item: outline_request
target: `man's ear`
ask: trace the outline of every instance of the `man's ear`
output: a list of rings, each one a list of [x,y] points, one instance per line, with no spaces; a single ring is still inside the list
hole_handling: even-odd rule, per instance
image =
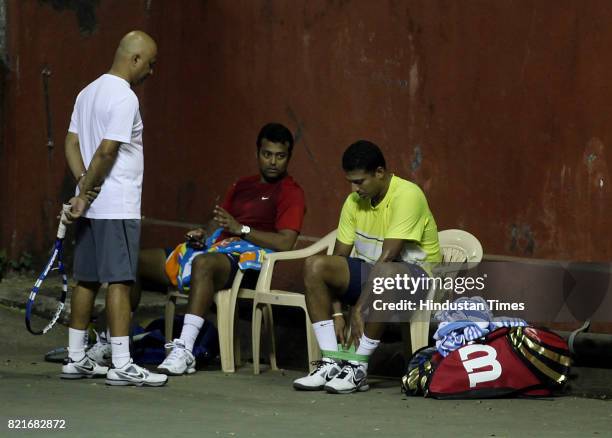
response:
[[[136,54],[132,56],[132,62],[135,66],[140,60],[141,56],[138,54]]]
[[[376,168],[375,173],[375,177],[379,179],[381,179],[383,178],[385,173],[385,169],[381,166],[380,166]]]
[[[292,155],[292,148],[290,148],[289,143],[290,142],[285,142],[283,143],[286,147],[287,145],[288,160],[290,160]]]

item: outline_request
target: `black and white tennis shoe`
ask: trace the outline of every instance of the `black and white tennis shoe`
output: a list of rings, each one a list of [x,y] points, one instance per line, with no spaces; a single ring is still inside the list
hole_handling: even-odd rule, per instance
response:
[[[60,377],[64,379],[78,379],[85,378],[104,377],[107,373],[108,367],[98,365],[97,363],[85,354],[82,359],[75,361],[70,358],[66,358],[62,367],[62,372]]]
[[[364,364],[353,361],[347,361],[344,365],[341,371],[323,387],[328,393],[343,394],[365,391],[369,390],[369,385],[367,382],[367,370]]]
[[[293,387],[298,390],[305,390],[310,391],[323,390],[325,385],[341,371],[341,367],[337,361],[325,357],[321,360],[315,362],[315,369],[306,376],[295,380],[293,383]]]
[[[162,374],[154,373],[136,364],[135,365],[131,359],[127,364],[120,368],[113,368],[109,369],[106,378],[106,384],[113,386],[162,386],[167,383],[168,377]]]

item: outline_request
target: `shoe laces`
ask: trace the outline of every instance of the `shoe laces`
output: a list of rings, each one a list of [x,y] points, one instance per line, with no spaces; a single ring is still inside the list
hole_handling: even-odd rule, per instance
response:
[[[166,349],[171,349],[170,353],[169,354],[166,359],[170,360],[174,360],[179,358],[183,358],[185,355],[186,350],[185,346],[181,343],[174,341],[172,342],[164,344]]]
[[[337,364],[333,361],[315,360],[317,361],[312,361],[311,364],[315,367],[311,373],[308,375],[313,375],[320,371],[322,368],[328,365],[333,365]]]
[[[138,374],[142,375],[145,379],[149,377],[150,373],[147,369],[140,366],[134,363],[131,358],[123,367],[113,367],[116,372],[120,373],[124,373],[130,376],[134,374]]]
[[[140,372],[144,374],[146,378],[147,377],[148,377],[150,373],[147,369],[140,366],[134,363],[132,359],[130,359],[130,362],[126,365],[125,369],[127,370],[127,369],[131,368],[137,372]]]
[[[344,363],[341,371],[338,375],[339,378],[343,378],[350,374],[355,375],[356,375],[357,371],[362,367],[361,364],[357,363],[352,363],[348,361]]]

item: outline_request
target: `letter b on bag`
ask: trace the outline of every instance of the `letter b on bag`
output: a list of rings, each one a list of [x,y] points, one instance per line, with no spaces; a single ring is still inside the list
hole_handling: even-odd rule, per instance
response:
[[[502,368],[500,362],[496,360],[497,352],[494,348],[488,345],[477,344],[473,344],[462,347],[458,350],[464,367],[468,374],[470,386],[471,389],[479,383],[487,382],[495,380],[501,376]],[[486,354],[469,360],[469,356],[477,352],[483,352]],[[492,367],[482,371],[475,371],[473,370]]]

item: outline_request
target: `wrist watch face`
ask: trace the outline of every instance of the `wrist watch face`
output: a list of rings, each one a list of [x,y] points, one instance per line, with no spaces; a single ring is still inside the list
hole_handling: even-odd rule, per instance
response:
[[[249,226],[243,225],[241,229],[241,234],[244,235],[249,234],[251,230]]]

